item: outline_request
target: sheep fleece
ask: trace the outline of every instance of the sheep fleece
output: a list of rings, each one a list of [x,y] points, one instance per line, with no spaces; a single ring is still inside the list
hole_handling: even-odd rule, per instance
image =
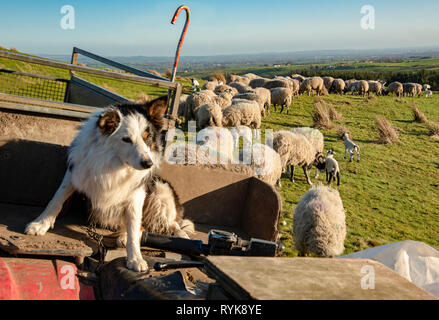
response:
[[[346,235],[345,210],[338,191],[326,186],[319,186],[311,189],[301,198],[294,213],[293,222],[293,233],[297,250],[302,253],[311,252],[321,257],[331,257],[341,255],[344,250],[344,242]]]

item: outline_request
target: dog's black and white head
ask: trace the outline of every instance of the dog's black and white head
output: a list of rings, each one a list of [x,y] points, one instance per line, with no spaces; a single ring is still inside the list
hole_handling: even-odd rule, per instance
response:
[[[99,115],[96,125],[99,133],[103,139],[103,143],[107,144],[115,155],[119,158],[121,162],[138,170],[143,170],[148,169],[160,162],[162,151],[161,136],[161,132],[163,125],[163,116],[167,107],[167,96],[164,96],[142,104],[132,103],[125,103],[109,107]]]

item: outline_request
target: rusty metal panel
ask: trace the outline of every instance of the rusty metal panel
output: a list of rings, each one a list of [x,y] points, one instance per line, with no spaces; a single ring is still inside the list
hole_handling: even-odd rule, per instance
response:
[[[227,292],[237,299],[284,300],[393,300],[436,299],[435,297],[415,285],[380,263],[369,259],[306,258],[237,257],[223,256],[209,256],[206,263],[206,270],[210,276],[216,279]],[[371,279],[365,282],[364,277],[367,274],[361,271],[364,266],[369,266],[374,271],[374,287],[369,287]]]

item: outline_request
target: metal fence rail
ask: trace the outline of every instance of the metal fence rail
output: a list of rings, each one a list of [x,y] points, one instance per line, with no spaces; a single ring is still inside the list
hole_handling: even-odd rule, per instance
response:
[[[16,95],[55,101],[63,102],[68,82],[69,81],[65,79],[33,74],[17,71],[5,69],[0,69],[0,93]]]

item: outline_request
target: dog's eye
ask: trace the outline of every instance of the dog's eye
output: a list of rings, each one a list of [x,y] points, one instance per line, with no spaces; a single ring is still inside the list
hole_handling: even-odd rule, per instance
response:
[[[123,141],[127,143],[128,143],[132,144],[132,140],[128,137],[123,137],[122,140]]]

